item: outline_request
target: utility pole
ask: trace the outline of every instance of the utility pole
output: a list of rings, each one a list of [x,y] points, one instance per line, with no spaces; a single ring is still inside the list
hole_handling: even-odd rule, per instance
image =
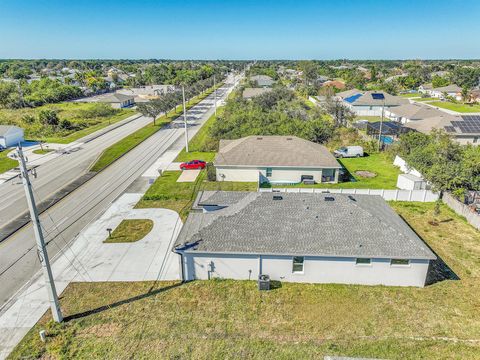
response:
[[[214,84],[214,99],[215,113],[215,117],[217,117],[217,97],[216,80],[215,75],[213,76]]]
[[[385,99],[386,98],[383,98],[382,109],[381,119],[379,131],[378,147],[378,151],[380,151],[381,143],[382,130],[384,118]]]
[[[188,135],[187,122],[186,107],[185,96],[185,92],[184,85],[182,85],[182,89],[183,105],[184,124],[185,132],[185,148],[187,153],[189,152],[188,143]]]
[[[21,176],[25,191],[28,207],[33,225],[34,233],[37,244],[37,254],[41,263],[44,275],[46,288],[48,293],[53,319],[57,322],[63,322],[63,317],[61,311],[53,277],[51,269],[48,255],[39,219],[31,184],[29,178],[28,170],[21,146],[18,146],[17,151],[20,162],[21,172]]]

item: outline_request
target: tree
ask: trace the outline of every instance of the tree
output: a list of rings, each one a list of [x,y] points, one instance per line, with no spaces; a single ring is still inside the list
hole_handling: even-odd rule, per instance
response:
[[[340,101],[336,99],[328,99],[325,103],[324,107],[325,107],[326,112],[332,116],[337,127],[341,126],[345,126],[355,118],[355,114],[346,106]]]
[[[450,83],[451,82],[447,79],[443,77],[437,76],[439,75],[434,75],[432,78],[432,84],[433,88],[443,87],[449,85]]]
[[[40,110],[38,117],[40,122],[45,125],[54,126],[58,126],[59,122],[59,119],[56,111],[55,110],[43,109],[45,110]]]
[[[156,117],[162,113],[162,109],[160,100],[155,99],[157,100],[153,100],[143,103],[138,103],[137,106],[137,110],[144,116],[153,118],[153,124],[155,127],[156,123]]]

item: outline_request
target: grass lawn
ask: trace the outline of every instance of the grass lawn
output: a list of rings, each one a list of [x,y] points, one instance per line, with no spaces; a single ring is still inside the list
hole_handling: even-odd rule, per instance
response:
[[[206,174],[203,170],[194,182],[188,182],[176,183],[177,179],[181,175],[181,171],[165,171],[151,186],[136,206],[138,208],[165,208],[173,210],[180,214],[181,218],[185,220],[196,197],[198,191],[203,190],[249,191],[256,191],[257,187],[257,183],[217,182],[213,182],[205,181]]]
[[[43,155],[47,154],[56,150],[51,149],[35,149],[37,150],[33,150],[33,152],[34,154]]]
[[[437,99],[439,98],[429,97],[425,97],[423,98],[422,97],[413,99],[412,100],[420,102],[431,101],[439,100]]]
[[[392,205],[445,261],[461,280],[447,280],[422,288],[284,283],[278,288],[269,292],[258,292],[255,282],[226,280],[196,281],[181,285],[169,282],[87,283],[72,283],[61,296],[61,307],[68,320],[62,324],[53,323],[49,312],[32,328],[12,354],[10,358],[75,359],[91,358],[114,359],[122,358],[267,359],[319,359],[329,355],[398,359],[475,359],[480,352],[480,234],[444,205],[435,225],[429,223],[433,218],[434,203],[392,203]],[[47,341],[42,343],[38,334],[41,329],[46,329]]]
[[[459,113],[480,112],[480,104],[470,105],[460,103],[456,103],[439,101],[434,101],[436,102],[431,102],[430,105],[454,111],[459,112]]]
[[[0,174],[10,170],[18,166],[19,166],[18,161],[10,159],[7,155],[11,150],[7,149],[8,150],[0,151]]]
[[[405,94],[401,94],[398,96],[405,98],[413,98],[420,97],[423,95],[420,93],[403,93]]]
[[[165,125],[169,123],[183,112],[183,108],[180,104],[173,113],[166,114],[160,117],[156,120],[156,125],[150,124],[140,129],[107,148],[102,153],[90,170],[93,171],[100,171],[109,165],[141,143],[161,129]],[[213,92],[213,88],[190,100],[186,105],[187,110],[196,105],[206,97]]]
[[[209,135],[210,130],[214,124],[215,120],[215,115],[212,115],[203,125],[200,129],[195,135],[189,142],[189,152],[187,153],[184,148],[180,153],[175,160],[177,162],[185,162],[193,160],[202,160],[208,162],[210,162],[214,160],[216,152],[214,151],[204,151],[207,149],[213,149],[216,145]],[[221,107],[217,109],[217,116],[221,115],[224,109],[225,108]]]
[[[135,242],[140,240],[146,236],[152,229],[154,224],[152,220],[148,219],[128,219],[122,221],[114,230],[111,235],[112,236],[107,238],[103,243],[118,243]]]
[[[325,184],[323,183],[311,185],[298,184],[294,185],[282,185],[274,186],[279,188],[288,187],[321,188],[335,188],[384,189],[396,189],[397,177],[401,172],[398,168],[394,166],[392,161],[386,153],[376,153],[365,157],[357,158],[353,158],[337,159],[348,171],[356,181],[344,182],[336,184]],[[356,171],[360,171],[363,170],[376,174],[376,176],[371,178],[363,177],[355,174]]]
[[[0,123],[5,124],[17,125],[25,130],[25,139],[40,140],[45,142],[62,143],[69,143],[128,117],[136,113],[134,109],[113,109],[108,104],[90,103],[68,103],[49,104],[35,108],[13,109],[0,109]],[[41,124],[38,118],[38,114],[43,110],[55,110],[60,121],[67,120],[72,124],[72,129],[64,129]]]

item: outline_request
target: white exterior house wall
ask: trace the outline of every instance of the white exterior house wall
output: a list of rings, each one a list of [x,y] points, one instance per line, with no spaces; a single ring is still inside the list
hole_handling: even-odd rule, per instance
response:
[[[347,103],[349,102],[344,102],[356,115],[361,116],[381,116],[382,114],[382,106],[372,105],[374,106],[354,105]],[[388,110],[389,106],[385,106],[385,115]]]
[[[219,278],[243,280],[256,280],[259,274],[269,275],[272,280],[305,283],[327,283],[399,286],[411,286],[424,287],[429,266],[429,260],[410,260],[409,265],[390,265],[390,259],[372,259],[369,265],[356,265],[356,258],[346,257],[333,257],[305,256],[303,273],[292,272],[293,260],[291,256],[275,255],[248,255],[226,254],[184,254],[185,275],[186,280]]]
[[[10,147],[15,146],[24,141],[24,132],[22,128],[18,128],[16,127],[8,131],[8,133],[4,135],[0,135],[0,146],[6,148]]]
[[[322,182],[322,175],[334,177],[331,182],[338,182],[338,169],[306,168],[301,168],[273,167],[269,167],[272,171],[271,176],[267,176],[267,167],[258,167],[254,168],[248,167],[230,167],[216,166],[216,173],[217,181],[257,182],[261,176],[274,183],[276,182],[295,183],[301,182],[302,175],[306,175],[313,176],[315,182],[320,183]]]

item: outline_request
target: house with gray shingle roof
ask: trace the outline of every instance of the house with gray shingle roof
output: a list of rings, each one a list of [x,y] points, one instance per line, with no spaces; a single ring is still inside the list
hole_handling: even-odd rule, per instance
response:
[[[323,146],[295,136],[250,136],[234,140],[221,140],[218,152],[214,161],[216,172],[217,181],[268,182],[274,184],[284,184],[299,183],[305,180],[313,181],[318,183],[325,182],[338,182],[338,174],[341,166],[332,154]]]
[[[424,286],[430,261],[436,259],[435,255],[416,233],[396,214],[380,196],[312,193],[231,192],[212,191],[199,192],[193,208],[173,246],[173,251],[181,255],[182,275],[184,280],[223,278],[247,280],[256,280],[260,274],[269,275],[272,280],[291,282],[407,286]]]
[[[344,105],[351,109],[357,116],[381,116],[383,107],[386,111],[390,108],[410,103],[407,99],[389,94],[383,91],[355,91],[355,89],[337,94],[337,99],[342,100]],[[382,94],[385,100],[376,99],[373,95],[376,94]]]

